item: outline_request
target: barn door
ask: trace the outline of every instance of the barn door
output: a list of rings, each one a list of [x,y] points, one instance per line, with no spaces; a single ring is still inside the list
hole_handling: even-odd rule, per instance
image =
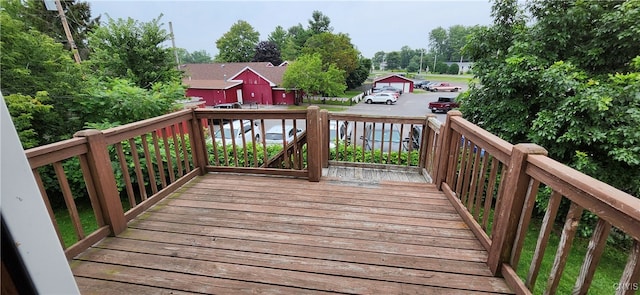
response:
[[[236,91],[237,97],[237,101],[239,104],[243,104],[242,89],[237,89]]]

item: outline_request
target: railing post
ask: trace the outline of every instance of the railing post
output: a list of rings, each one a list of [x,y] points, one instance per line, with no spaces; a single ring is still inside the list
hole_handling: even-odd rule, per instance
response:
[[[451,118],[455,116],[462,117],[462,112],[455,110],[453,110],[448,112],[445,124],[441,134],[442,138],[441,145],[436,153],[439,155],[438,164],[438,169],[434,176],[434,180],[436,185],[439,190],[441,190],[442,184],[445,180],[447,174],[448,164],[453,157],[455,157],[455,151],[450,151],[451,141],[452,143],[453,130],[451,127]]]
[[[108,152],[104,134],[98,130],[92,129],[90,130],[83,130],[74,134],[74,137],[85,137],[87,140],[88,153],[87,154],[88,165],[91,173],[90,178],[96,189],[97,197],[99,201],[102,213],[105,219],[105,223],[110,225],[112,234],[117,235],[124,231],[127,225],[118,190],[110,157]]]
[[[192,137],[192,150],[194,161],[198,166],[199,171],[201,176],[202,175],[206,174],[206,167],[207,163],[206,154],[206,144],[204,140],[203,134],[203,130],[202,121],[196,117],[195,107],[192,110],[191,129],[190,139]]]
[[[311,106],[307,108],[307,149],[307,158],[308,180],[314,182],[319,182],[322,172],[321,137],[322,133],[320,129],[321,124],[319,107],[315,106]]]
[[[327,168],[329,159],[329,139],[330,133],[329,135],[328,110],[320,110],[320,125],[321,141],[322,163],[322,168]]]
[[[528,155],[536,154],[547,155],[547,151],[538,145],[537,144],[518,144],[513,147],[507,173],[505,178],[503,195],[499,198],[495,208],[491,248],[489,250],[488,265],[493,274],[496,275],[500,273],[502,263],[509,262],[513,248],[519,221],[523,208],[530,179],[526,174],[527,160]]]
[[[419,147],[419,168],[423,168],[423,169],[427,167],[427,162],[426,164],[428,154],[427,150],[429,147],[429,143],[431,139],[431,132],[428,131],[429,125],[429,117],[436,117],[433,115],[427,115],[423,124],[422,131],[420,138],[421,139]],[[412,130],[409,130],[411,135]],[[412,144],[410,141],[408,144]]]

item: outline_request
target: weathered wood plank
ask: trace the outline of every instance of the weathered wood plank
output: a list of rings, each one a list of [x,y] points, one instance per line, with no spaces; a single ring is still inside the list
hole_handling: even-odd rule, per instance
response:
[[[476,238],[471,232],[466,229],[456,229],[436,228],[421,226],[403,225],[378,222],[326,218],[320,217],[302,216],[293,214],[273,214],[256,212],[238,211],[232,211],[216,209],[195,208],[172,206],[159,206],[150,212],[161,212],[167,214],[189,215],[195,222],[201,218],[213,220],[220,222],[224,220],[249,220],[262,223],[280,223],[306,225],[324,225],[339,228],[355,229],[415,235],[442,237],[461,239],[470,239],[475,240]]]
[[[89,261],[122,265],[174,272],[185,272],[198,275],[276,285],[344,293],[373,294],[386,294],[410,292],[412,293],[447,294],[451,293],[450,289],[442,288],[363,279],[348,277],[341,277],[337,279],[333,276],[323,274],[257,267],[248,265],[213,262],[175,257],[151,255],[140,253],[133,253],[103,249],[99,251],[89,251],[79,259]],[[465,294],[476,294],[476,291],[455,290],[454,293]]]
[[[492,276],[484,262],[473,262],[398,254],[362,251],[347,249],[335,249],[312,245],[299,245],[287,243],[286,244],[266,241],[246,240],[233,238],[217,237],[213,241],[211,237],[191,234],[150,231],[138,229],[129,229],[121,237],[138,241],[145,241],[221,249],[225,249],[244,252],[265,253],[280,255],[349,262],[377,265],[386,265],[406,268],[485,276]]]
[[[232,295],[244,293],[294,294],[329,294],[325,292],[280,286],[219,278],[203,275],[197,275],[152,269],[141,269],[135,266],[117,265],[88,261],[83,261],[72,268],[82,294],[103,294],[107,295],[116,294],[190,294],[198,293],[205,294],[227,294]],[[146,280],[140,280],[142,276]],[[141,283],[147,284],[141,287]]]
[[[385,266],[326,260],[239,251],[198,247],[179,246],[173,245],[167,247],[165,243],[145,242],[122,239],[114,239],[107,243],[103,243],[100,247],[107,249],[156,255],[176,257],[189,259],[233,264],[238,261],[243,261],[243,264],[259,267],[325,274],[337,276],[345,276],[382,281],[386,281],[431,286],[439,286],[449,288],[508,293],[510,289],[502,279],[493,277],[477,277],[459,274],[401,268],[390,266]]]
[[[220,227],[253,230],[269,231],[283,233],[308,233],[320,237],[336,237],[347,238],[356,237],[360,240],[380,241],[407,244],[424,245],[447,248],[482,250],[484,249],[477,240],[427,236],[396,233],[361,230],[362,229],[337,228],[321,224],[311,225],[303,225],[280,223],[267,223],[265,222],[257,223],[251,220],[229,219],[222,219],[197,216],[193,218],[187,226],[215,226]],[[163,222],[179,223],[188,218],[185,216],[179,216],[158,212],[155,213],[146,218],[146,220]]]
[[[390,242],[362,240],[354,238],[340,238],[336,237],[328,238],[318,238],[312,234],[267,232],[261,231],[242,229],[233,229],[217,227],[207,227],[168,223],[145,220],[143,220],[130,224],[130,228],[159,231],[181,233],[187,233],[197,235],[205,235],[211,237],[223,237],[284,243],[303,245],[316,245],[330,248],[359,250],[386,253],[438,258],[476,262],[485,262],[487,258],[487,251],[436,247],[419,245],[403,244]]]

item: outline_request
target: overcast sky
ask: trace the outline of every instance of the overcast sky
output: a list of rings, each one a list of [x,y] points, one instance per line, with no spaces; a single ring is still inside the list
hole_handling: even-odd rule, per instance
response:
[[[106,21],[108,16],[114,19],[130,17],[138,21],[147,22],[163,14],[162,20],[165,29],[169,31],[169,21],[173,26],[176,45],[189,51],[206,50],[213,58],[217,53],[215,42],[239,20],[247,21],[256,30],[260,33],[260,40],[265,40],[278,24],[286,29],[299,23],[306,28],[314,10],[318,10],[330,18],[334,33],[346,33],[351,37],[351,41],[364,56],[370,58],[378,51],[400,51],[401,47],[406,45],[413,49],[428,48],[428,35],[431,30],[440,26],[446,29],[454,25],[491,25],[489,0],[443,1],[426,0],[404,1],[230,1],[194,1],[190,0],[154,1],[127,0],[123,1],[87,0],[91,5],[92,17],[102,15],[102,20]]]

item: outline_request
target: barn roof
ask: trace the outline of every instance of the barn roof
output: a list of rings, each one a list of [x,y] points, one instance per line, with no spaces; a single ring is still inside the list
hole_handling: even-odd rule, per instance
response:
[[[238,81],[230,80],[232,81],[216,80],[195,80],[191,79],[183,79],[183,84],[187,85],[189,88],[198,89],[212,89],[223,90],[228,89],[243,83],[242,81]]]
[[[179,67],[185,72],[185,76],[194,80],[224,80],[229,79],[237,74],[245,68],[250,67],[256,69],[262,69],[271,68],[274,66],[269,62],[249,62],[245,63],[220,63],[198,64],[184,64]]]
[[[392,74],[390,75],[376,79],[373,81],[374,83],[380,81],[385,80],[392,77],[397,77],[406,80],[408,82],[414,83],[412,82],[414,81],[406,77],[396,74]]]
[[[221,63],[199,64],[186,64],[181,66],[185,73],[186,79],[197,80],[218,80],[222,81],[227,80],[232,80],[247,69],[252,71],[266,80],[275,86],[282,84],[284,72],[286,70],[287,66],[274,66],[269,62],[250,62],[248,63]],[[186,81],[185,84],[189,85]]]

